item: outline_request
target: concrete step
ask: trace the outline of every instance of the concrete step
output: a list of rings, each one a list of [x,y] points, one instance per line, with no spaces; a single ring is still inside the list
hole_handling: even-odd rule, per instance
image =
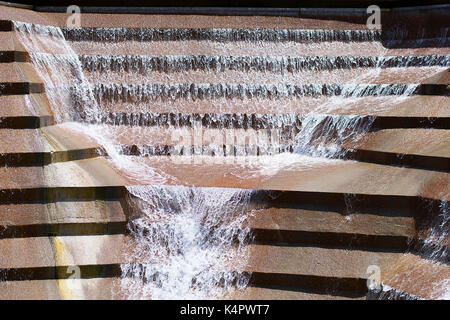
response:
[[[108,18],[104,15],[98,14],[85,13],[87,18],[82,21],[82,27],[128,28],[196,28],[200,27],[207,28],[279,28],[293,29],[344,30],[355,30],[366,29],[364,26],[350,22],[340,21],[320,21],[309,18],[296,17],[246,16],[220,16],[216,15],[212,16],[198,15],[190,19],[183,15],[172,15],[167,20],[167,15],[161,14],[153,14],[151,19],[146,19],[146,15],[132,14],[107,14],[115,19]],[[60,13],[40,13],[28,10],[23,10],[4,7],[1,16],[3,26],[2,30],[11,29],[10,20],[22,21],[32,23],[56,26],[66,26],[66,18],[64,14]]]
[[[382,195],[415,197],[417,196],[434,199],[448,200],[448,194],[443,191],[450,182],[450,174],[441,172],[433,172],[428,170],[414,169],[351,161],[331,160],[293,155],[281,154],[277,156],[253,157],[210,157],[202,156],[186,157],[182,156],[169,158],[164,156],[147,158],[130,157],[145,164],[154,169],[161,170],[179,184],[192,186],[241,188],[289,191],[344,193],[355,194]],[[130,184],[139,184],[138,179],[131,178]]]
[[[351,153],[350,158],[370,162],[398,165],[403,165],[434,170],[439,170],[450,171],[449,161],[450,155],[450,148],[446,142],[450,139],[450,132],[446,130],[422,129],[390,129],[367,133],[358,143],[344,142],[342,146],[344,148],[356,149],[356,151]]]
[[[244,111],[242,102],[231,100],[219,105],[215,102],[207,100],[187,102],[183,101],[177,101],[157,102],[153,104],[142,103],[130,104],[117,102],[101,104],[101,108],[105,111],[104,122],[115,124],[153,125],[150,120],[154,118],[155,124],[165,123],[164,117],[170,117],[172,121],[181,116],[189,118],[189,114],[203,114],[207,117],[229,117],[238,119],[249,115],[264,119],[264,115],[271,116],[275,115],[317,113],[321,114],[346,115],[376,116],[373,126],[379,128],[410,128],[427,127],[448,129],[447,121],[450,116],[449,108],[445,108],[448,103],[448,97],[428,96],[412,96],[399,98],[393,106],[389,97],[340,98],[336,97],[308,98],[309,97],[279,100],[261,99],[246,102]],[[7,95],[0,96],[0,124],[1,128],[20,129],[29,129],[53,124],[53,119],[48,102],[44,94],[31,94],[29,95]],[[168,108],[175,111],[171,113],[167,113]],[[256,117],[253,121],[260,120]],[[240,124],[237,120],[235,125]]]
[[[384,284],[391,287],[424,299],[432,300],[441,299],[439,300],[448,299],[449,293],[448,282],[450,278],[450,267],[448,261],[438,262],[425,259],[413,254],[405,254],[393,265],[389,269],[385,271],[383,276],[384,280]]]
[[[179,39],[181,41],[170,41],[142,42],[130,41],[114,42],[70,41],[70,46],[77,55],[99,55],[103,56],[110,55],[112,51],[117,55],[207,55],[252,56],[265,57],[269,51],[271,56],[306,56],[313,57],[318,55],[325,56],[350,56],[350,53],[357,52],[357,56],[410,56],[445,55],[449,53],[442,47],[386,48],[381,42],[365,42],[364,44],[351,42],[298,43],[294,42],[285,42],[281,45],[273,42],[231,42],[225,43],[206,41],[192,41]],[[24,51],[23,47],[17,40],[17,36],[12,32],[0,32],[6,41],[0,46],[0,50],[5,51],[15,50]],[[46,44],[44,52],[35,53],[44,53],[67,54],[65,50],[58,46],[49,42],[47,37],[38,35],[34,38]]]
[[[78,299],[97,300],[126,299],[127,295],[123,293],[120,284],[120,279],[114,278],[93,278],[91,279],[71,279],[49,280],[36,280],[8,281],[0,282],[0,299],[5,300],[43,300]],[[362,297],[356,298],[304,292],[299,290],[298,291],[274,289],[254,287],[249,287],[243,290],[234,290],[222,298],[226,299],[247,300],[332,300],[364,299]]]
[[[22,279],[52,279],[69,266],[82,266],[87,273],[81,273],[80,277],[84,278],[91,274],[90,265],[93,269],[97,265],[101,268],[106,268],[105,266],[110,265],[133,262],[131,258],[127,257],[125,250],[131,240],[126,240],[124,235],[87,235],[83,236],[45,237],[11,238],[0,239],[0,251],[3,257],[0,263],[0,268],[8,274],[2,279],[5,280],[14,277],[14,280]],[[28,271],[32,273],[32,277],[25,276]],[[64,278],[64,271],[61,277]]]
[[[0,130],[0,141],[4,141],[1,158],[4,164],[10,166],[27,166],[46,165],[50,163],[89,158],[105,154],[101,146],[93,139],[80,132],[78,127],[68,124],[61,126],[47,126],[40,131],[36,130]],[[356,160],[386,164],[408,165],[414,167],[442,170],[448,170],[447,162],[448,154],[440,141],[445,141],[448,135],[446,130],[407,129],[383,130],[369,133],[361,140],[356,143],[346,142],[342,145],[342,149],[356,149],[356,152],[350,152],[349,157]],[[169,147],[179,143],[181,133],[184,139],[181,144],[188,146],[199,145],[207,146],[212,141],[217,145],[230,144],[229,137],[242,136],[248,138],[247,144],[261,145],[270,143],[275,144],[280,143],[287,146],[292,144],[292,136],[298,131],[294,127],[300,124],[298,119],[291,128],[294,132],[287,139],[260,141],[261,137],[257,130],[249,129],[208,129],[204,132],[200,132],[200,138],[193,139],[194,135],[198,133],[197,129],[180,128],[118,126],[96,127],[91,128],[118,145],[122,145],[125,154],[134,155],[160,155],[177,154]],[[169,123],[178,125],[177,119],[183,119],[188,125],[196,119],[194,115],[178,116],[168,114],[166,118],[162,115],[148,116],[145,123],[143,119],[132,119],[120,117],[121,122],[137,122],[142,125],[153,125]],[[224,119],[234,126],[253,126],[257,128],[270,128],[271,118],[257,115],[248,116],[242,120],[236,115],[227,115]],[[221,117],[213,115],[203,115],[202,119],[198,114],[198,120],[208,126],[214,126],[215,121]],[[375,128],[380,127],[384,123],[391,124],[392,120],[385,118],[375,120]],[[439,119],[433,119],[433,126],[439,126],[446,122]],[[17,142],[17,137],[23,140],[18,151],[13,142]],[[436,143],[428,143],[425,149],[419,150],[424,145],[424,141],[435,141]],[[243,139],[240,144],[239,139],[232,144],[244,145]],[[411,119],[405,125],[415,125]],[[405,144],[412,136],[414,141]],[[416,119],[416,124],[420,126],[420,119]],[[213,141],[207,137],[216,137]],[[155,146],[164,147],[155,149],[152,153]]]
[[[135,84],[120,83],[96,84],[92,88],[94,96],[100,103],[112,101],[131,102],[136,103],[160,101],[181,100],[191,101],[200,100],[224,100],[237,99],[244,100],[261,99],[270,99],[274,100],[290,98],[332,96],[337,96],[346,98],[372,96],[389,96],[420,95],[449,96],[449,87],[445,84],[420,84],[416,86],[408,84],[346,84],[324,83],[302,84],[283,83],[279,84],[259,84],[225,83],[171,83]]]
[[[34,280],[12,281],[0,281],[0,299],[3,300],[67,300],[99,300],[122,299],[127,297],[119,294],[119,289],[120,280],[116,278],[92,278],[90,279],[70,279],[48,280]]]
[[[45,91],[44,86],[42,83],[23,82],[7,82],[3,83],[0,83],[0,95],[18,95],[34,93],[42,93]]]
[[[48,101],[45,94],[29,94],[25,95],[4,95],[0,96],[0,116],[2,119],[9,118],[20,117],[47,116],[51,116],[51,109]]]
[[[201,113],[205,114],[212,113],[218,114],[222,113],[233,114],[286,114],[290,113],[299,114],[315,113],[322,114],[377,116],[389,116],[397,118],[422,117],[450,117],[450,110],[444,106],[450,105],[450,97],[438,96],[405,96],[399,97],[393,101],[392,97],[382,96],[352,97],[352,98],[317,96],[319,97],[302,97],[282,98],[275,100],[261,98],[252,100],[248,99],[244,103],[240,100],[218,99],[218,101],[205,100],[185,101],[181,100],[155,101],[151,103],[143,102],[103,101],[101,106],[105,113],[124,113],[128,114],[149,113],[166,113],[170,109],[174,113]]]
[[[0,165],[12,167],[25,166],[42,166],[57,162],[68,161],[96,157],[103,154],[102,149],[93,139],[81,134],[65,129],[64,126],[51,126],[48,130],[28,129],[16,130],[18,129],[0,129],[0,140],[2,144],[0,148]]]
[[[41,193],[43,189],[38,189],[43,187],[58,186],[76,187],[111,186],[125,185],[125,180],[119,176],[106,159],[100,158],[93,158],[93,159],[54,163],[48,165],[44,167],[0,167],[0,173],[1,179],[4,186],[8,185],[7,189],[12,189],[17,188],[22,189],[31,188],[36,190],[36,195]]]
[[[99,72],[93,72],[85,71],[88,81],[95,83],[119,83],[136,84],[145,83],[147,84],[168,82],[173,83],[245,83],[268,84],[289,83],[301,84],[322,83],[325,78],[328,83],[344,84],[350,82],[362,84],[366,83],[377,84],[429,83],[442,84],[449,84],[449,73],[446,67],[417,67],[415,68],[401,68],[377,69],[366,68],[333,70],[300,70],[294,73],[270,73],[270,77],[267,77],[268,71],[255,71],[227,70],[223,71],[211,70],[192,70],[168,73],[160,72],[154,72],[143,69],[138,72],[127,72],[127,70],[118,72],[103,70]]]
[[[138,73],[159,72],[168,73],[190,71],[236,71],[247,72],[251,71],[281,73],[294,73],[308,71],[328,71],[337,69],[376,68],[439,67],[447,68],[450,64],[448,55],[399,56],[380,57],[376,56],[288,56],[237,56],[207,55],[79,55],[83,69],[89,72],[115,72],[124,71],[132,73]],[[32,62],[30,55],[25,51],[0,51],[0,63],[25,62]]]
[[[306,291],[296,290],[285,290],[281,289],[271,288],[251,287],[251,286],[243,290],[238,290],[232,291],[223,298],[225,299],[248,300],[354,300],[352,299],[362,300],[363,297],[352,298],[348,297],[332,295],[312,293]]]
[[[448,201],[448,195],[443,191],[450,182],[450,177],[448,173],[417,169],[405,168],[342,160],[331,160],[293,155],[270,156],[273,166],[269,167],[261,165],[266,157],[208,157],[204,156],[190,157],[179,156],[170,158],[165,156],[146,158],[127,156],[121,160],[136,162],[136,171],[131,172],[121,168],[114,169],[106,159],[98,158],[56,163],[44,167],[0,168],[0,189],[4,190],[3,201],[10,197],[11,201],[27,190],[31,198],[38,196],[47,188],[76,187],[107,187],[133,185],[164,184],[186,185],[201,187],[217,187],[327,193],[350,194],[361,194],[413,198],[420,197]],[[163,174],[143,176],[142,171],[149,170]],[[70,171],[70,180],[66,177]],[[274,162],[278,160],[283,163]]]
[[[41,83],[42,79],[38,75],[32,64],[29,62],[12,62],[10,63],[0,63],[0,82],[4,83],[13,82],[24,82]]]
[[[369,265],[378,265],[382,271],[397,260],[401,254],[395,253],[365,251],[342,249],[329,249],[317,247],[293,247],[250,245],[247,248],[250,255],[244,271],[251,272],[251,285],[262,287],[273,286],[295,289],[311,290],[320,293],[336,294],[353,297],[365,296],[366,288],[367,269]],[[133,240],[120,235],[104,235],[102,236],[79,236],[0,239],[0,251],[4,260],[0,261],[0,266],[2,281],[68,279],[74,271],[70,266],[78,266],[76,278],[107,278],[121,275],[120,263],[140,263],[126,253],[133,244]]]
[[[40,203],[32,203],[0,205],[0,238],[16,238],[35,237],[58,236],[83,235],[122,234],[126,233],[126,219],[121,199],[115,200],[70,201],[65,201],[49,202],[44,204]]]
[[[254,242],[262,244],[284,244],[288,245],[299,244],[310,244],[336,248],[354,248],[377,250],[383,249],[398,250],[406,250],[408,246],[408,238],[414,237],[416,233],[414,216],[400,216],[396,210],[391,210],[391,215],[379,215],[372,213],[349,213],[344,211],[322,211],[302,209],[276,208],[271,207],[253,211],[247,225],[253,230]]]
[[[275,99],[296,97],[339,96],[346,89],[349,97],[353,95],[358,97],[373,96],[385,96],[402,95],[407,92],[408,84],[364,84],[347,86],[333,83],[329,84],[247,84],[211,83],[205,84],[189,83],[173,84],[159,83],[157,84],[139,84],[135,85],[123,84],[97,84],[92,88],[99,101],[117,100],[122,99],[127,102],[130,98],[138,102],[161,101],[180,99],[224,99],[259,97]],[[45,92],[44,85],[40,83],[24,82],[9,82],[0,84],[0,95],[15,95]],[[435,96],[449,96],[449,90],[447,84],[420,84],[408,95]],[[135,90],[137,89],[149,93],[140,97],[124,95],[117,96],[116,92],[126,92],[130,89]],[[242,86],[242,90],[237,86]]]
[[[450,158],[450,147],[447,142],[450,138],[450,131],[446,130],[431,129],[389,129],[366,133],[362,139],[355,145],[350,142],[344,143],[342,147],[349,148],[354,148],[384,152],[402,154],[409,154],[429,156],[435,157]]]

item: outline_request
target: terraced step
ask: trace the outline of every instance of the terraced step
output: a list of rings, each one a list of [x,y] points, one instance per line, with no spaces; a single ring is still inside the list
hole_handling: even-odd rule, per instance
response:
[[[320,245],[333,248],[346,248],[350,247],[362,249],[381,250],[385,249],[403,251],[408,248],[408,239],[416,235],[414,216],[399,215],[399,210],[391,209],[389,215],[378,215],[374,212],[366,213],[338,211],[334,210],[323,211],[303,209],[283,208],[267,208],[253,211],[249,220],[248,225],[253,231],[255,243],[266,244],[284,244],[288,245],[303,244]]]
[[[21,62],[23,63],[15,62],[10,63],[0,63],[0,83],[17,82],[26,82],[39,83],[43,81],[38,75],[32,64],[28,62]]]
[[[61,126],[53,126],[44,131],[40,131],[36,129],[24,129],[20,130],[10,129],[0,129],[0,140],[2,144],[0,148],[0,165],[9,167],[30,166],[42,166],[57,162],[68,161],[96,157],[103,154],[102,148],[94,141],[86,136],[75,132],[70,131]]]
[[[19,82],[9,82],[5,83],[0,83],[0,95],[17,95],[35,93],[43,93],[44,91],[44,87],[42,83]]]
[[[284,191],[320,192],[380,195],[422,197],[436,199],[448,200],[448,196],[442,191],[450,183],[449,174],[441,172],[434,172],[427,170],[404,168],[359,162],[305,157],[293,155],[289,157],[281,155],[277,157],[265,157],[255,158],[252,163],[251,157],[213,157],[197,156],[182,158],[154,157],[150,159],[140,158],[141,163],[147,163],[150,167],[161,170],[183,185],[210,187],[222,187],[277,190]],[[271,167],[264,161],[271,161]]]
[[[133,262],[129,258],[125,257],[125,251],[126,241],[123,235],[88,235],[84,236],[46,237],[12,238],[0,239],[0,250],[3,258],[0,262],[0,267],[4,275],[3,280],[36,279],[54,279],[63,269],[74,265],[83,266],[85,274],[81,273],[81,277],[85,278],[97,270],[105,269],[109,265]],[[27,270],[29,270],[33,276],[26,278]],[[114,266],[112,270],[116,270]]]
[[[407,293],[423,299],[448,299],[449,292],[448,289],[448,279],[450,279],[450,270],[448,261],[437,262],[422,258],[416,255],[410,254],[405,254],[383,274],[384,284]]]
[[[74,42],[70,41],[70,45],[76,54],[83,55],[95,55],[108,56],[113,52],[117,55],[171,55],[180,56],[184,55],[207,56],[214,55],[218,56],[225,55],[239,57],[253,56],[260,57],[267,56],[268,51],[273,56],[299,56],[316,57],[319,51],[322,56],[348,56],[350,52],[358,52],[357,56],[411,56],[444,55],[448,54],[444,47],[431,47],[427,48],[421,47],[403,48],[387,47],[379,42],[366,42],[361,47],[361,43],[349,42],[335,42],[307,43],[285,42],[281,45],[274,42],[233,42],[223,43],[208,41],[180,41],[139,42],[133,41],[112,42],[106,43],[87,41]],[[18,37],[14,32],[0,32],[6,40],[4,44],[0,44],[0,50],[9,51],[13,50],[24,51],[23,47],[18,43],[13,45],[12,41]],[[66,54],[67,52],[49,41],[49,37],[34,35],[35,39],[47,44],[45,51],[35,53],[45,53]],[[52,40],[58,42],[57,38]]]
[[[392,84],[380,85],[374,84],[345,86],[337,84],[309,84],[301,85],[281,84],[275,85],[253,84],[248,85],[215,83],[203,84],[190,83],[170,85],[159,83],[158,84],[140,85],[114,84],[101,84],[94,86],[93,91],[100,101],[111,99],[119,96],[119,92],[125,92],[121,94],[126,100],[127,96],[136,98],[129,89],[146,93],[140,96],[136,102],[177,99],[181,98],[188,99],[226,98],[228,99],[237,98],[241,99],[255,97],[276,99],[289,97],[318,96],[338,96],[347,91],[349,96],[384,96],[401,95],[407,92],[408,84]],[[17,82],[9,82],[0,84],[0,95],[12,95],[36,93],[45,93],[43,83]],[[420,84],[409,94],[416,95],[430,95],[449,96],[448,86],[443,84]]]
[[[37,79],[10,20],[0,22],[0,77],[0,128],[0,163],[7,166],[0,170],[0,297],[117,298],[117,289],[122,263],[142,263],[127,254],[135,243],[127,234],[126,185],[149,185],[241,188],[252,189],[250,204],[256,211],[248,223],[255,234],[256,243],[249,244],[250,261],[244,271],[252,273],[250,286],[243,292],[235,292],[233,297],[340,298],[363,298],[367,292],[368,266],[380,266],[384,283],[422,297],[441,297],[445,291],[421,285],[424,276],[432,280],[432,286],[443,283],[449,277],[447,265],[403,254],[422,234],[424,216],[436,214],[442,204],[449,200],[448,150],[438,142],[446,140],[449,118],[448,53],[443,41],[437,48],[386,48],[386,32],[364,29],[362,25],[335,21],[294,18],[179,17],[153,16],[151,20],[141,16],[117,16],[113,18],[84,14],[82,29],[65,28],[66,14],[41,14],[7,9],[0,11],[0,18],[63,26],[62,31],[38,25],[23,25],[40,34],[32,39],[47,44],[44,50],[50,53],[67,53],[67,42],[79,55],[104,112],[104,122],[112,125],[99,132],[117,142],[123,154],[112,152],[107,156],[96,142],[64,126],[51,126],[53,119],[46,107],[43,84]],[[269,128],[274,122],[268,114],[290,114],[295,117],[292,126],[298,126],[299,116],[311,112],[319,114],[377,116],[371,131],[359,145],[343,144],[342,148],[357,149],[349,156],[365,162],[321,159],[288,154],[252,157],[166,156],[165,149],[173,144],[166,124],[178,121],[188,128],[200,113],[203,126],[220,127],[222,116],[228,124],[251,128],[243,135],[253,139],[258,129]],[[223,62],[218,70],[215,62],[192,64],[187,55],[231,57],[237,70]],[[113,52],[117,54],[157,56],[157,62],[139,56],[135,62],[109,62],[104,59]],[[289,65],[271,64],[267,52],[274,56],[299,57]],[[107,69],[92,64],[86,54],[100,55]],[[343,84],[350,81],[358,84],[342,97]],[[422,83],[409,97],[405,83]],[[164,65],[168,58],[177,64],[177,73]],[[383,62],[369,58],[375,56],[396,56]],[[391,164],[416,166],[423,169],[399,168]],[[409,269],[414,274],[414,284],[402,281],[410,278]],[[29,109],[32,96],[42,98]],[[13,110],[2,105],[4,101],[17,105]],[[156,71],[149,83],[147,71]],[[382,66],[373,74],[375,63]],[[223,128],[222,133],[237,133]],[[132,162],[137,170],[128,170]],[[348,56],[356,51],[360,57]],[[317,54],[331,57],[318,59]],[[345,68],[348,61],[354,69]]]
[[[5,122],[8,118],[29,117],[51,117],[51,110],[49,106],[49,102],[44,94],[29,94],[25,95],[4,95],[0,96],[0,116]],[[17,127],[17,129],[22,129],[22,127]]]
[[[10,166],[28,166],[45,165],[57,162],[90,158],[105,154],[103,149],[96,141],[66,125],[42,127],[42,133],[36,130],[24,130],[18,131],[0,130],[0,140],[4,142],[4,147],[0,151],[3,164]],[[227,129],[216,130],[212,128],[200,133],[200,138],[192,139],[196,133],[195,129],[168,129],[163,127],[147,128],[124,126],[97,127],[104,136],[122,147],[124,154],[133,155],[161,155],[180,154],[173,146],[179,142],[180,134],[184,134],[182,144],[191,148],[195,145],[203,145],[204,154],[208,154],[206,149],[212,139],[204,137],[214,137],[214,145],[223,145],[224,151],[226,144],[230,143],[229,137],[241,136],[250,140],[245,144],[255,146],[270,143],[291,151],[292,140],[280,141],[273,140],[261,141],[262,136],[257,130]],[[447,161],[448,155],[440,142],[428,144],[426,149],[405,149],[404,140],[414,138],[408,146],[413,146],[418,143],[423,145],[423,141],[445,141],[447,134],[446,130],[404,129],[400,130],[384,130],[368,133],[363,140],[356,144],[349,142],[343,144],[341,148],[350,149],[349,157],[356,160],[386,164],[394,164],[439,170],[448,170]],[[207,127],[218,127],[230,125],[234,127],[272,128],[272,122],[276,123],[279,117],[275,115],[245,115],[240,117],[232,115],[181,115],[149,115],[147,119],[119,117],[120,123],[136,123],[149,126],[162,125],[169,123],[173,125],[191,125],[196,121],[200,121]],[[288,138],[292,138],[301,122],[301,117],[290,117],[292,134]],[[390,118],[383,117],[375,120],[374,130],[385,123],[393,125]],[[408,126],[421,125],[421,119],[412,118],[398,124]],[[447,123],[444,118],[428,119],[432,126],[439,127]],[[23,140],[18,151],[13,142],[17,142],[17,137]],[[243,145],[245,140],[239,139],[232,144]],[[113,118],[104,121],[111,124]],[[438,153],[432,151],[438,149]],[[283,130],[290,128],[286,126]]]
[[[34,280],[12,281],[0,281],[0,300],[59,300],[63,299],[76,300],[80,299],[93,300],[123,299],[127,296],[120,295],[118,288],[120,281],[116,278],[93,278],[89,279],[70,279],[48,280]]]
[[[365,278],[368,265],[376,264],[382,269],[395,262],[400,254],[351,250],[327,249],[315,247],[289,247],[249,245],[250,257],[245,270],[252,272],[251,284],[259,286],[269,286],[274,285],[333,293],[342,293],[346,295],[357,296],[365,294]],[[79,278],[112,277],[121,275],[120,264],[138,262],[127,256],[126,249],[131,243],[121,235],[107,235],[103,236],[54,237],[18,238],[0,240],[0,251],[5,260],[0,261],[0,267],[3,280],[42,280],[62,278],[68,278],[70,274],[69,266],[79,266]]]
[[[256,128],[270,125],[270,119],[280,117],[298,117],[311,112],[321,114],[347,116],[351,115],[370,116],[376,116],[372,127],[380,129],[399,128],[419,128],[424,127],[448,129],[449,108],[444,107],[449,104],[448,97],[426,96],[401,97],[396,105],[388,104],[388,97],[369,97],[348,99],[335,97],[288,99],[272,100],[268,99],[251,101],[246,102],[244,111],[242,101],[228,100],[226,105],[220,104],[219,109],[216,102],[206,100],[189,102],[179,101],[156,102],[151,104],[144,103],[131,105],[116,102],[100,105],[104,111],[103,118],[104,123],[144,126],[164,124],[168,121],[174,125],[188,125],[195,120],[214,123],[223,121],[228,122],[234,126],[248,126]],[[0,96],[0,127],[14,129],[30,129],[53,124],[53,118],[45,94],[32,94],[30,95],[6,95]],[[167,113],[167,109],[177,110],[177,112]]]
[[[265,70],[253,70],[243,71],[238,69],[224,70],[191,70],[176,72],[154,72],[150,68],[131,73],[129,70],[119,71],[102,70],[98,72],[94,72],[84,71],[88,81],[94,83],[104,83],[111,84],[118,83],[137,84],[144,83],[149,84],[166,82],[169,78],[171,83],[227,83],[264,84],[268,85],[273,84],[302,84],[321,83],[326,79],[327,83],[343,84],[357,81],[360,84],[368,83],[373,84],[397,84],[412,83],[435,84],[449,84],[449,73],[445,68],[439,67],[423,67],[419,68],[401,68],[377,69],[360,68],[356,69],[324,70],[298,70],[294,73],[288,72],[276,72],[272,73]],[[170,70],[170,65],[166,68]],[[266,76],[270,73],[270,77]]]
[[[360,297],[365,296],[367,289],[366,280],[368,276],[367,272],[369,265],[377,265],[383,271],[402,256],[398,253],[384,253],[366,251],[330,249],[315,247],[291,247],[251,245],[250,250],[250,256],[246,269],[252,272],[251,284],[260,287],[271,287],[276,286],[288,289],[300,288],[323,294],[334,294],[352,297]]]
[[[89,72],[115,72],[124,71],[136,73],[157,72],[170,73],[184,71],[224,71],[228,70],[241,71],[252,71],[282,73],[294,73],[309,70],[320,71],[338,69],[371,68],[438,67],[448,67],[450,63],[448,55],[400,56],[389,56],[385,57],[371,56],[286,56],[266,56],[262,57],[254,56],[241,56],[169,55],[156,55],[152,56],[142,55],[80,55],[79,58],[82,64],[83,69]],[[32,62],[30,56],[26,51],[0,51],[0,63],[21,62]]]
[[[421,197],[433,199],[448,200],[448,194],[442,191],[450,182],[450,178],[448,173],[417,169],[403,168],[351,161],[319,159],[292,155],[289,163],[284,162],[282,167],[270,167],[258,165],[259,158],[252,164],[247,157],[241,159],[233,157],[205,157],[169,158],[164,156],[149,158],[127,157],[126,161],[134,161],[138,166],[144,166],[165,174],[167,184],[178,184],[202,187],[219,187],[289,191],[359,194],[408,197]],[[101,187],[133,185],[161,184],[161,176],[134,177],[132,172],[123,171],[119,174],[111,166],[105,158],[90,159],[50,164],[44,167],[0,168],[0,189],[5,190],[25,189],[36,190],[36,195],[40,193],[40,188],[59,187]],[[67,180],[67,172],[71,173],[71,179]],[[282,156],[270,160],[282,160]],[[8,192],[4,196],[13,196]]]
[[[61,201],[44,203],[25,203],[19,204],[0,205],[0,238],[16,238],[35,237],[58,236],[83,235],[126,234],[126,219],[121,200],[94,200],[90,201]]]
[[[286,114],[290,113],[299,114],[305,114],[312,113],[325,114],[375,116],[386,116],[402,118],[415,117],[450,117],[450,110],[444,106],[450,105],[450,97],[438,96],[406,96],[398,97],[394,102],[390,96],[374,96],[345,98],[337,96],[330,97],[319,96],[315,97],[282,98],[275,100],[261,98],[244,100],[245,105],[241,99],[228,100],[204,100],[186,101],[180,100],[154,101],[150,103],[136,101],[132,102],[118,100],[114,101],[103,101],[101,105],[102,110],[106,113],[126,114],[130,115],[135,114],[158,113],[164,114],[169,110],[180,113],[218,114],[222,113],[231,114]]]
[[[449,96],[449,87],[445,84],[422,84],[415,86],[407,84],[310,84],[262,84],[216,83],[180,83],[170,84],[164,83],[142,84],[109,84],[97,84],[93,86],[93,94],[100,102],[117,101],[139,103],[146,102],[174,100],[181,99],[185,100],[222,99],[271,99],[276,100],[280,99],[306,97],[334,96],[351,97],[380,96],[417,95],[428,95]]]
[[[182,15],[171,15],[171,19],[167,19],[167,15],[161,14],[152,15],[153,19],[146,19],[146,15],[139,15],[135,14],[129,15],[115,14],[113,19],[106,18],[105,16],[87,13],[85,18],[82,22],[83,27],[127,28],[195,28],[201,26],[205,28],[237,28],[241,27],[250,28],[277,28],[296,29],[303,28],[307,29],[346,30],[360,30],[362,26],[351,22],[339,21],[320,21],[309,18],[295,17],[277,17],[243,16],[216,16],[195,15],[195,19],[187,19]],[[66,26],[66,20],[64,15],[60,13],[48,13],[44,16],[38,12],[19,10],[12,8],[5,7],[2,13],[0,30],[5,30],[12,27],[10,20],[24,21],[28,22],[58,26]]]
[[[355,144],[351,142],[344,142],[342,147],[345,148],[357,149],[350,157],[362,161],[378,162],[426,168],[433,170],[450,170],[449,160],[450,156],[450,148],[447,142],[450,138],[450,132],[447,130],[411,129],[393,129],[367,133],[362,140]]]
[[[362,300],[363,297],[352,298],[348,297],[334,295],[320,294],[307,292],[307,290],[292,290],[274,289],[255,287],[250,286],[243,290],[236,290],[229,293],[224,299],[249,300],[351,300],[355,299]]]

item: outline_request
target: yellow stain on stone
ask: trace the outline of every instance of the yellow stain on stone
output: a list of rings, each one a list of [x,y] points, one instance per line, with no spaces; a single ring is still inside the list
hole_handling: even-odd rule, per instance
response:
[[[64,300],[76,300],[84,298],[83,289],[81,285],[81,281],[79,278],[79,271],[78,267],[74,264],[74,260],[72,255],[62,239],[58,237],[53,237],[52,240],[54,255],[55,262],[57,266],[69,266],[63,274],[57,274],[57,283],[61,298]],[[68,279],[60,279],[63,277],[65,278],[69,273],[70,275]]]

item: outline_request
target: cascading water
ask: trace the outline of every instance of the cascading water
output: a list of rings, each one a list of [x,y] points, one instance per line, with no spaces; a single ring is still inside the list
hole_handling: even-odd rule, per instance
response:
[[[138,263],[122,265],[123,276],[119,292],[131,298],[175,299],[180,298],[212,298],[222,296],[232,287],[244,288],[250,276],[242,271],[246,261],[244,246],[251,236],[249,228],[244,227],[243,223],[250,213],[247,207],[251,191],[229,189],[174,187],[160,185],[156,186],[126,187],[130,195],[128,199],[130,207],[138,210],[139,217],[130,221],[129,226],[134,245],[130,245],[128,254]],[[85,79],[78,57],[64,39],[60,29],[55,27],[47,27],[15,22],[15,28],[21,42],[30,54],[30,59],[44,82],[48,97],[57,122],[64,122],[74,130],[80,131],[98,140],[112,159],[112,163],[126,175],[136,177],[145,174],[150,182],[162,184],[170,179],[169,175],[160,174],[147,165],[137,164],[120,154],[120,148],[108,139],[108,126],[100,124],[102,119],[99,105],[93,95],[92,85]],[[34,33],[48,35],[45,44],[49,42],[58,47],[63,54],[55,55],[41,52],[47,47],[35,37]]]
[[[252,213],[249,203],[252,192],[234,189],[177,187],[165,186],[168,181],[175,178],[142,162],[127,157],[118,143],[110,124],[133,126],[133,136],[145,135],[145,123],[157,123],[171,129],[200,122],[206,128],[230,129],[245,128],[274,128],[284,132],[286,139],[294,154],[270,155],[258,163],[260,175],[269,175],[284,165],[298,161],[313,165],[326,165],[329,158],[345,159],[347,153],[340,148],[341,143],[351,140],[356,143],[371,127],[375,118],[353,114],[342,116],[334,115],[335,111],[352,103],[359,104],[361,97],[383,97],[372,111],[378,111],[389,107],[393,99],[398,102],[414,93],[419,84],[370,84],[370,79],[375,79],[385,67],[436,66],[435,73],[442,72],[449,64],[449,56],[414,56],[403,58],[379,55],[375,57],[299,57],[167,56],[78,56],[67,40],[73,41],[91,39],[113,42],[126,40],[155,41],[196,40],[227,43],[231,41],[252,42],[266,41],[275,42],[346,41],[351,42],[380,40],[380,31],[368,31],[191,29],[143,30],[113,29],[73,29],[41,26],[15,22],[14,26],[19,40],[28,52],[32,63],[45,85],[45,90],[57,123],[95,138],[106,151],[112,163],[122,174],[148,186],[128,187],[130,214],[129,230],[133,240],[130,244],[129,255],[138,263],[122,265],[121,289],[131,298],[175,299],[180,298],[209,298],[222,297],[233,286],[246,287],[250,276],[243,272],[247,259],[245,246],[251,238],[251,230],[245,227],[245,221]],[[242,72],[253,71],[268,73],[300,73],[305,70],[325,71],[370,68],[366,73],[341,84],[286,84],[174,83],[169,80],[172,73],[196,70],[219,72],[229,70]],[[182,107],[199,100],[213,100],[217,110],[208,114],[199,114],[197,118],[179,108],[170,109],[171,117],[151,114],[133,118],[103,111],[116,104],[126,105],[132,115],[139,106],[150,107],[159,102],[179,102]],[[103,83],[93,84],[92,73],[132,71],[151,77],[151,71],[168,74],[169,83],[150,83],[137,84]],[[254,114],[233,114],[231,118],[223,115],[233,100],[245,106]],[[274,104],[277,111],[280,101],[295,100],[301,105],[287,106],[282,114],[269,114],[267,105]],[[306,98],[313,98],[317,100],[325,95],[326,102],[316,102],[314,107],[299,116],[298,112]],[[253,112],[251,104],[260,100],[263,107]],[[326,76],[320,83],[328,83]],[[141,155],[147,150],[140,148]]]
[[[205,299],[223,296],[231,287],[245,288],[249,279],[247,274],[242,273],[246,264],[245,245],[251,236],[249,227],[242,227],[249,214],[248,205],[251,191],[211,188],[205,189],[195,189],[187,187],[164,187],[148,186],[128,188],[132,198],[133,209],[137,210],[137,218],[130,221],[130,230],[136,243],[131,249],[131,254],[139,261],[149,261],[140,265],[132,264],[122,266],[124,287],[132,298],[175,299],[182,297],[186,299]]]

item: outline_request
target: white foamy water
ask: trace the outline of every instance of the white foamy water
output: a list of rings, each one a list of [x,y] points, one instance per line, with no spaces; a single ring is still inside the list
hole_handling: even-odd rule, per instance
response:
[[[136,242],[129,251],[139,261],[147,261],[141,265],[124,265],[122,269],[125,276],[123,280],[124,286],[132,298],[173,299],[208,299],[220,297],[236,285],[240,288],[247,286],[248,276],[242,272],[246,264],[246,251],[244,245],[250,238],[250,229],[242,226],[249,215],[248,203],[251,192],[242,190],[211,188],[167,187],[169,186],[128,187],[132,198],[132,210],[136,210],[139,216],[129,222],[132,235]]]

